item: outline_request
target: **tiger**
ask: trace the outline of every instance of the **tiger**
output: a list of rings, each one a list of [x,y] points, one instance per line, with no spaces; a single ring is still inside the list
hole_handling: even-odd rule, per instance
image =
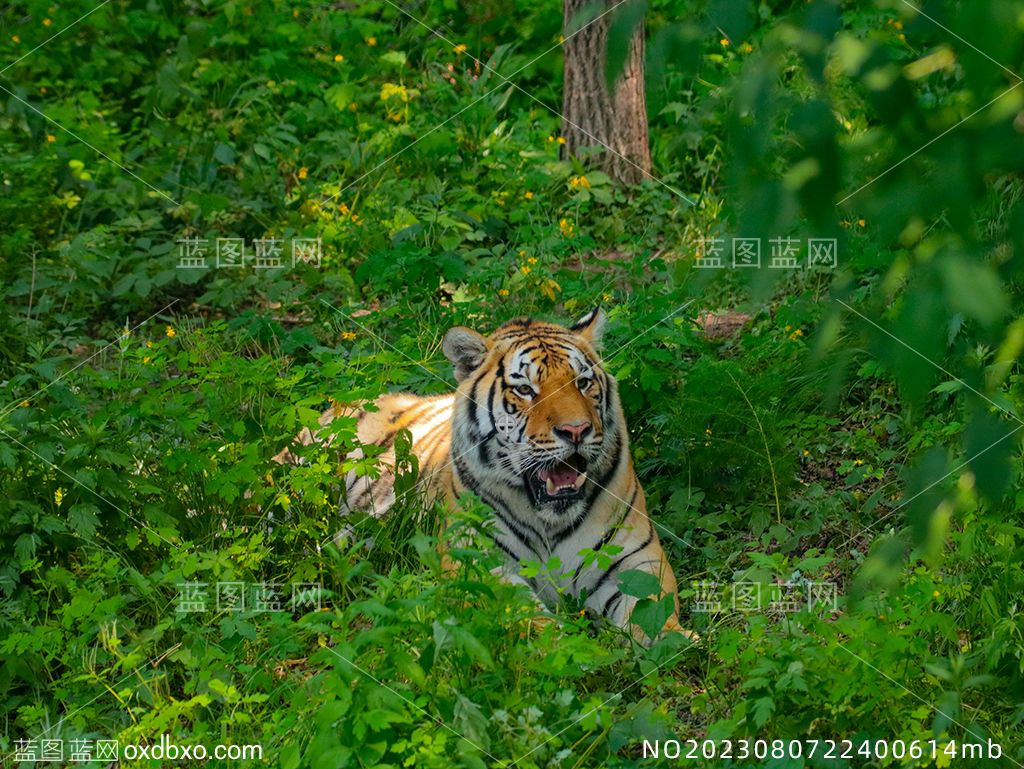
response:
[[[597,352],[607,317],[599,306],[568,327],[527,317],[511,319],[486,336],[461,325],[447,330],[441,348],[453,366],[457,390],[427,398],[403,392],[382,395],[372,409],[330,408],[318,420],[322,428],[341,415],[355,416],[358,444],[384,446],[378,477],[348,471],[340,507],[342,514],[359,511],[380,517],[395,503],[394,440],[400,430],[409,430],[419,472],[416,486],[428,502],[440,499],[453,510],[463,492],[472,491],[493,513],[492,541],[505,557],[498,576],[507,581],[527,585],[542,604],[553,609],[567,594],[586,610],[648,643],[652,642],[630,619],[639,599],[623,592],[615,575],[633,568],[656,576],[662,596],[672,595],[674,607],[661,632],[679,631],[696,641],[698,636],[680,626],[677,581],[647,510],[644,492],[634,470],[617,382],[604,366]],[[559,575],[523,576],[521,566],[525,562],[550,563],[555,556],[561,565]],[[306,427],[296,440],[307,446],[319,437]],[[274,458],[279,462],[298,461],[288,448]],[[592,555],[598,550],[612,555],[610,561]],[[363,457],[358,447],[348,457]]]

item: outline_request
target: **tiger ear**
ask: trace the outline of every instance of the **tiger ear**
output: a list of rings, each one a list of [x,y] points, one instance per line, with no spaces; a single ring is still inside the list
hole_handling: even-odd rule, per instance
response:
[[[578,320],[569,329],[588,340],[595,349],[600,346],[604,328],[607,318],[606,314],[602,308],[598,306]]]
[[[457,326],[448,330],[443,338],[442,349],[447,359],[453,364],[456,380],[461,381],[483,363],[489,349],[487,341],[484,336],[473,330],[466,327]]]

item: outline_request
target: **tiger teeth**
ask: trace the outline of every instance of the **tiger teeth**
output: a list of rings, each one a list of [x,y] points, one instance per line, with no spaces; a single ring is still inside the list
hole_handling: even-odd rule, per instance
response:
[[[573,483],[559,486],[555,484],[551,478],[547,478],[545,482],[546,489],[548,496],[554,496],[560,491],[571,488],[578,491],[585,483],[587,476],[586,472],[578,475]]]

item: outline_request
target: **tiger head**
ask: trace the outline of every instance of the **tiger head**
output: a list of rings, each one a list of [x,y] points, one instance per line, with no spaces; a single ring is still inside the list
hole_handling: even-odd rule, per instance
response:
[[[460,480],[491,505],[518,513],[527,508],[543,521],[554,524],[590,505],[615,470],[626,451],[626,438],[616,382],[604,369],[596,351],[605,319],[604,311],[596,309],[568,328],[523,317],[504,324],[487,337],[465,327],[450,328],[443,340],[444,355],[453,363],[458,386],[452,429],[452,457]]]

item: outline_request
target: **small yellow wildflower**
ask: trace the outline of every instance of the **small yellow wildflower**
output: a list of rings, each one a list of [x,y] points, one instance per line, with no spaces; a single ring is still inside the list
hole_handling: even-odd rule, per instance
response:
[[[165,333],[168,338],[173,338],[177,335],[175,329],[171,326],[167,326]]]
[[[339,213],[340,212],[343,214],[348,214],[350,210],[348,206],[346,204],[342,203],[338,206]]]
[[[152,341],[148,340],[146,342],[146,347],[150,349],[154,348],[152,347],[154,346]]]
[[[864,464],[864,461],[860,459],[855,459],[852,463],[856,466],[860,466]]]
[[[51,143],[56,142],[56,136],[52,134],[48,134],[46,137],[47,142]]]
[[[532,265],[537,263],[537,258],[532,256],[527,259],[527,263]]]
[[[561,145],[562,145],[566,144],[566,140],[565,138],[561,136],[557,138],[557,143]]]
[[[20,37],[17,35],[12,35],[11,38],[12,42],[16,43],[16,44],[21,42]]]
[[[520,267],[520,271],[523,275],[527,275],[530,274],[532,268],[530,266],[524,265]]]
[[[336,62],[340,62],[344,61],[344,57],[343,55],[339,53],[334,56],[334,61]]]
[[[498,290],[498,295],[504,297],[508,296],[510,292],[507,288],[502,288]]]
[[[549,135],[546,140],[548,142],[554,142],[554,137],[550,135]]]
[[[751,53],[753,50],[753,46],[749,43],[745,42],[740,46],[739,50],[744,53]]]
[[[526,251],[524,250],[519,250],[518,255],[521,257],[525,257],[526,255]]]
[[[940,593],[938,590],[934,590],[936,591],[933,591],[933,597],[938,598],[940,597]]]
[[[589,189],[591,186],[589,181],[584,174],[579,176],[572,177],[569,182],[570,187],[575,188],[580,188]]]
[[[713,434],[711,429],[710,428],[706,428],[705,431],[705,435],[707,435],[709,436]]]
[[[62,503],[64,496],[63,488],[59,487],[54,491],[54,501],[57,506],[60,507]]]
[[[467,45],[463,44],[455,45],[453,51],[457,54],[463,54],[467,49]]]
[[[298,172],[298,179],[302,180],[306,179],[308,175],[308,171],[307,167],[301,167]]]
[[[790,326],[792,325],[786,325],[784,329],[786,333],[787,332],[790,332],[792,327]]]
[[[358,108],[358,107],[357,103],[353,101],[348,105],[348,109],[351,111],[355,112]]]
[[[803,450],[803,456],[809,456],[810,454],[809,450],[805,450],[807,449]]]
[[[143,358],[143,362],[144,364],[148,364],[151,360],[151,357],[149,356],[144,356]]]
[[[357,333],[350,331],[346,331],[341,334],[342,339],[346,341],[354,341],[357,337]]]
[[[574,229],[574,224],[569,223],[567,219],[562,218],[559,223],[560,229],[563,235],[570,237],[573,235]]]
[[[29,400],[25,400],[21,402],[20,407],[25,408],[29,406]]]
[[[42,21],[43,26],[44,26],[48,27],[52,25],[52,20],[48,18],[44,18]]]
[[[905,39],[905,34],[901,33],[898,35],[898,39],[902,42],[905,42],[906,38]]]
[[[611,294],[606,292],[602,294],[602,300],[606,302],[610,302],[612,298]]]
[[[862,218],[857,221],[858,226],[862,228],[866,226],[866,220]]]
[[[533,192],[527,190],[524,194],[525,199],[530,200],[533,198]]]
[[[373,47],[377,45],[377,40],[375,36],[367,37],[365,41],[368,46]]]
[[[721,44],[724,48],[730,45],[730,41],[726,38],[722,38],[720,41],[720,46]]]

